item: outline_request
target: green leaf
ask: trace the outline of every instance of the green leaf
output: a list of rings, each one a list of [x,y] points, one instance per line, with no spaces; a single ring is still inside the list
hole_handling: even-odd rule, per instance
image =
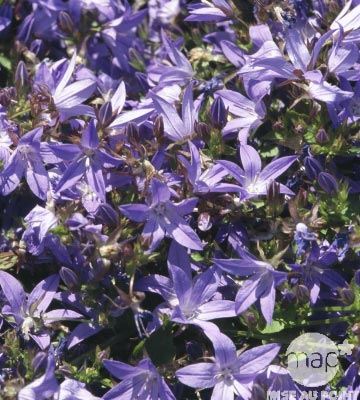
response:
[[[138,359],[142,358],[143,349],[144,349],[145,340],[142,340],[137,344],[133,350],[132,355],[134,358]]]
[[[15,253],[11,252],[4,252],[0,253],[0,270],[8,270],[12,268],[17,265],[18,259],[18,257]]]
[[[145,342],[145,347],[153,363],[157,366],[171,362],[174,357],[176,353],[176,349],[173,343],[173,340],[171,332],[172,328],[172,324],[169,323],[152,333],[149,338]]]
[[[285,324],[283,321],[273,320],[271,324],[267,324],[265,328],[260,331],[262,333],[267,334],[280,332],[285,329]]]
[[[10,70],[11,70],[11,62],[8,58],[1,54],[0,57],[0,63],[5,69]]]
[[[204,261],[204,256],[198,252],[192,252],[191,255],[191,259],[196,262],[199,262]]]

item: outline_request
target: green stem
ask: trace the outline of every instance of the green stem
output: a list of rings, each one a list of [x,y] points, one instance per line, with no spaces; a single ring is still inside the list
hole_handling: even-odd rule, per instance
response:
[[[300,324],[299,326],[306,326],[319,325],[323,325],[332,323],[345,322],[350,322],[349,319],[350,319],[349,316],[345,316],[347,317],[331,318],[321,320],[311,321],[305,321],[305,322]]]
[[[315,307],[311,309],[313,311],[320,312],[324,311],[329,312],[344,312],[355,311],[352,306],[331,306],[327,307]]]
[[[22,115],[31,111],[31,108],[28,108],[21,110],[10,116],[9,115],[9,119],[13,119],[17,117]]]

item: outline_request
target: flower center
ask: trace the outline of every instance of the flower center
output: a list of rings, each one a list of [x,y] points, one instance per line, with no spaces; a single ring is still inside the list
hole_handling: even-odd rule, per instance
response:
[[[158,216],[164,216],[166,212],[166,203],[160,203],[152,207],[153,212]]]
[[[188,309],[184,308],[186,309],[182,309],[183,315],[187,318],[185,319],[191,320],[197,317],[200,313],[198,310]]]
[[[234,380],[233,373],[232,369],[228,367],[224,367],[219,370],[218,374],[215,375],[215,378],[221,381],[225,381],[225,383],[229,384]]]
[[[21,145],[17,147],[18,154],[19,154],[22,161],[24,161],[34,159],[35,156],[36,158],[36,153],[32,147],[33,146],[27,145]]]
[[[246,191],[251,194],[258,194],[263,192],[264,190],[264,184],[263,182],[259,182],[256,180],[255,180],[249,184],[246,188]]]
[[[35,327],[35,323],[32,317],[26,317],[24,321],[23,320],[22,329],[22,333],[23,333],[26,340],[29,340],[29,334],[31,330]]]
[[[92,157],[95,153],[95,150],[91,148],[84,147],[83,149],[83,153],[88,157]]]

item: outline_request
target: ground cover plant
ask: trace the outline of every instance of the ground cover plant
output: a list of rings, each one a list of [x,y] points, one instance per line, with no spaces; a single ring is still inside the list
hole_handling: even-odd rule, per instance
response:
[[[304,389],[287,371],[286,347],[303,332],[318,332],[350,349],[339,358],[337,374],[326,384],[312,388],[315,399],[332,390],[339,399],[354,398],[360,391],[360,157],[360,1],[295,0],[291,1],[247,0],[182,1],[178,0],[123,1],[117,0],[3,0],[0,7],[0,398],[26,400],[58,399],[162,399],[266,399],[270,392],[290,392],[297,400]]]

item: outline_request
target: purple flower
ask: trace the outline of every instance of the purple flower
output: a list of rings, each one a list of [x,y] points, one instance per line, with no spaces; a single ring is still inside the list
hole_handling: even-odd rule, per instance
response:
[[[211,192],[238,192],[240,188],[236,185],[219,182],[229,173],[220,165],[213,165],[211,166],[203,172],[201,172],[202,165],[201,158],[201,154],[195,145],[190,141],[188,142],[191,156],[191,162],[187,161],[182,155],[178,156],[178,158],[184,166],[187,172],[187,176],[193,188],[194,193],[200,193],[205,194]]]
[[[320,284],[323,283],[331,289],[336,290],[343,287],[347,287],[348,285],[344,278],[335,271],[334,271],[326,267],[338,261],[336,252],[331,249],[322,253],[321,252],[319,247],[316,242],[313,242],[311,251],[303,264],[288,264],[298,274],[300,279],[309,290],[310,292],[310,299],[311,305],[315,304],[320,293]]]
[[[179,264],[169,263],[169,271],[173,285],[173,289],[177,298],[176,305],[171,316],[171,320],[178,323],[196,325],[203,329],[207,335],[209,331],[218,330],[215,324],[209,322],[210,320],[235,316],[235,305],[233,301],[217,299],[212,300],[219,286],[219,277],[215,268],[210,268],[198,275],[193,280],[189,271],[185,271]]]
[[[0,160],[4,162],[4,166],[8,163],[10,156],[12,152],[11,147],[13,143],[8,132],[8,129],[12,129],[11,124],[6,115],[6,110],[4,107],[0,106]]]
[[[149,251],[152,252],[157,248],[164,236],[168,236],[184,246],[196,250],[203,250],[203,245],[200,239],[182,217],[192,212],[198,200],[195,198],[188,199],[176,204],[170,200],[171,193],[166,184],[158,180],[153,178],[151,184],[152,200],[150,206],[143,204],[133,204],[123,205],[119,207],[120,211],[129,219],[137,222],[146,222],[142,235],[144,239],[149,241],[150,245]]]
[[[153,93],[151,95],[156,111],[163,117],[165,135],[173,141],[182,141],[192,136],[194,132],[194,125],[197,118],[197,114],[195,111],[192,94],[192,85],[190,84],[185,91],[182,106],[182,118],[180,118],[174,106],[169,103],[159,96]]]
[[[54,400],[100,400],[100,398],[93,396],[90,392],[85,389],[85,384],[72,379],[65,379],[59,386],[55,374],[56,362],[53,349],[50,349],[47,360],[47,365],[45,374],[20,390],[18,394],[18,400],[42,400],[47,399],[53,396]]]
[[[0,175],[0,189],[2,195],[7,195],[16,189],[20,183],[21,178],[25,175],[27,181],[30,189],[36,196],[43,200],[46,200],[49,187],[49,182],[48,175],[40,155],[40,142],[43,132],[43,128],[39,127],[29,132],[20,138],[17,148],[12,154],[6,166]]]
[[[331,24],[330,27],[331,30],[335,30],[334,35],[335,36],[337,35],[339,30],[343,29],[344,32],[351,33],[359,28],[360,28],[360,21],[358,17],[360,10],[360,4],[355,5],[355,7],[350,10],[350,8],[353,2],[347,2],[341,11]],[[348,40],[351,42],[352,38],[348,36]]]
[[[163,61],[161,64],[157,62],[149,66],[147,72],[148,78],[150,81],[159,82],[158,87],[170,86],[171,85],[178,84],[182,86],[190,82],[194,74],[191,64],[185,55],[181,53],[181,52],[169,38],[162,32],[163,51],[167,54],[168,58],[165,63]]]
[[[152,275],[136,282],[135,286],[137,290],[143,290],[155,292],[162,296],[166,302],[159,305],[153,313],[155,315],[159,313],[168,315],[172,321],[182,324],[189,325],[194,325],[203,329],[205,334],[209,332],[219,332],[217,326],[210,321],[214,319],[231,317],[235,316],[234,302],[220,299],[213,299],[216,295],[220,281],[219,272],[214,268],[209,268],[205,271],[192,278],[190,258],[185,248],[173,241],[169,249],[168,262],[169,278],[161,275]],[[151,328],[156,321],[150,325]]]
[[[111,110],[111,117],[108,126],[109,130],[115,129],[119,129],[126,126],[129,122],[140,123],[144,122],[153,112],[153,107],[145,107],[137,109],[133,109],[128,111],[123,112],[124,107],[126,99],[126,90],[124,82],[121,82],[116,90],[109,99],[109,93],[102,94],[107,103],[103,105],[108,104],[107,108]],[[100,113],[101,115],[101,108]]]
[[[25,218],[25,222],[27,227],[21,239],[27,244],[27,248],[30,253],[34,255],[38,255],[42,253],[44,249],[44,244],[45,238],[48,233],[50,229],[54,228],[58,224],[57,218],[53,212],[37,205]]]
[[[123,400],[132,400],[136,398],[144,400],[175,400],[175,396],[174,396],[162,377],[159,374],[150,359],[142,359],[137,367],[131,366],[120,361],[104,360],[103,363],[106,369],[117,378],[123,380],[103,396],[103,400],[116,400],[121,398]]]
[[[52,97],[55,106],[60,115],[60,120],[65,120],[76,115],[83,115],[94,116],[94,112],[92,107],[81,104],[91,96],[95,89],[96,83],[94,79],[87,78],[71,83],[69,83],[75,68],[77,54],[75,50],[72,59],[67,64],[65,59],[62,63],[55,64],[58,68],[54,72],[54,67],[51,71],[44,62],[41,63],[36,73],[34,83],[37,89],[41,91],[43,90],[42,86],[45,84],[48,88]],[[60,76],[60,79],[55,79]]]
[[[173,23],[176,17],[181,11],[180,4],[180,0],[164,0],[160,1],[156,0],[148,0],[149,26],[149,40],[156,42],[160,42],[160,29],[164,26]]]
[[[238,247],[237,250],[242,259],[214,259],[214,264],[222,270],[235,275],[242,276],[250,276],[243,284],[240,288],[236,296],[235,303],[235,308],[237,315],[245,311],[258,300],[260,300],[260,307],[265,320],[271,324],[275,305],[275,298],[276,292],[275,287],[279,285],[286,280],[286,273],[275,271],[272,265],[266,262],[258,260],[252,255],[246,251]]]
[[[51,275],[37,284],[30,294],[27,296],[22,286],[13,276],[6,272],[0,270],[0,285],[8,304],[3,307],[2,312],[3,316],[9,319],[10,324],[19,328],[24,338],[28,340],[31,338],[38,344],[41,349],[47,348],[50,344],[50,337],[48,333],[44,328],[54,322],[62,319],[75,318],[81,318],[82,314],[66,309],[55,309],[48,312],[45,312],[54,298],[59,282],[59,278],[57,274]]]
[[[280,348],[279,344],[269,344],[256,347],[244,352],[238,357],[234,343],[228,337],[220,333],[211,337],[215,353],[215,357],[212,363],[199,363],[187,366],[176,371],[177,378],[185,385],[198,389],[209,388],[214,387],[211,400],[230,400],[234,399],[234,395],[239,395],[241,399],[247,400],[252,398],[251,395],[252,386],[257,375],[269,365],[279,352]]]
[[[0,32],[6,31],[6,30],[9,26],[11,23],[13,15],[13,10],[12,5],[4,3],[0,8]]]
[[[294,163],[298,156],[288,156],[280,158],[271,162],[261,171],[261,159],[257,151],[252,147],[248,145],[242,145],[240,148],[240,157],[244,170],[232,162],[224,160],[218,160],[217,163],[223,166],[242,186],[241,192],[242,196],[242,200],[266,194],[269,186],[273,181],[290,167]],[[289,195],[294,195],[294,193],[284,185],[280,183],[280,192]]]
[[[213,0],[212,5],[210,2],[206,2],[206,5],[202,3],[203,2],[194,4],[188,6],[190,15],[184,20],[190,22],[217,22],[224,21],[232,17],[233,11],[230,5],[224,0]]]
[[[246,97],[239,93],[231,90],[220,90],[215,93],[215,98],[221,98],[231,114],[233,114],[237,117],[228,122],[222,131],[224,136],[239,129],[238,137],[241,144],[246,144],[249,132],[255,130],[262,122],[266,114],[264,104],[261,100],[257,101],[252,101]]]
[[[42,400],[47,399],[56,393],[58,389],[58,384],[55,375],[55,370],[56,364],[54,355],[52,350],[50,350],[48,356],[46,369],[45,374],[20,390],[18,394],[18,400]]]
[[[104,202],[106,201],[105,196],[105,183],[103,173],[103,168],[115,167],[121,164],[121,160],[110,155],[100,148],[100,141],[97,132],[94,120],[90,120],[89,124],[82,134],[80,146],[74,145],[49,145],[55,156],[59,157],[60,162],[62,157],[73,160],[66,170],[63,174],[56,188],[56,192],[61,192],[73,186],[84,177],[87,183],[98,197]]]
[[[308,227],[303,223],[298,223],[296,226],[296,230],[295,232],[294,239],[297,249],[296,255],[300,255],[306,253],[306,251],[310,248],[311,242],[316,241],[316,234],[308,231]]]
[[[89,391],[85,389],[85,384],[81,382],[77,381],[73,379],[65,379],[60,385],[57,392],[54,395],[54,400],[100,400],[100,398],[92,395]],[[36,400],[38,399],[33,399]]]

